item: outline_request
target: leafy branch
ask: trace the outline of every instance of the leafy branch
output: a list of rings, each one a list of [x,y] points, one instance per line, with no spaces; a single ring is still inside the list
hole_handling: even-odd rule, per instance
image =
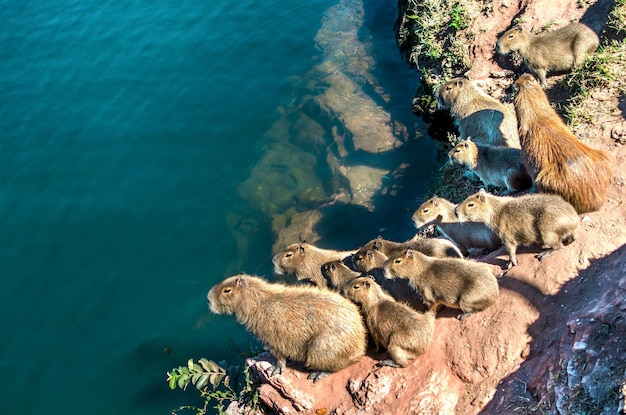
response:
[[[185,391],[189,385],[193,385],[199,392],[204,401],[204,407],[182,406],[171,412],[175,415],[180,411],[193,411],[198,415],[203,415],[207,413],[207,409],[211,401],[216,402],[213,408],[217,410],[219,414],[223,414],[228,404],[232,402],[237,402],[251,412],[260,411],[260,405],[257,388],[257,379],[253,378],[247,365],[243,370],[239,367],[233,367],[228,370],[213,361],[202,358],[196,362],[192,359],[188,359],[187,366],[180,366],[167,373],[167,382],[171,390],[178,388]],[[230,386],[233,377],[228,372],[236,372],[234,386]],[[244,378],[241,382],[237,382],[237,378],[242,374]]]

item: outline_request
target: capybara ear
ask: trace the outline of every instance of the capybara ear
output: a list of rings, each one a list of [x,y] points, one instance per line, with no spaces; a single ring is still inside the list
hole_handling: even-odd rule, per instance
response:
[[[239,276],[236,280],[236,286],[239,287],[243,287],[247,284],[246,283],[245,279],[241,276]]]
[[[304,245],[308,243],[305,240],[304,242],[300,244],[297,246],[297,250],[303,255],[305,254],[305,249]]]
[[[432,201],[433,205],[438,206],[439,204],[439,197],[436,195],[434,195],[432,199]]]
[[[373,255],[373,252],[370,250],[369,249],[366,253],[367,257],[371,259]]]
[[[471,142],[472,140],[471,141],[471,136],[468,136],[465,141],[466,143],[467,144],[467,142]],[[466,144],[466,148],[467,146]]]
[[[368,281],[364,281],[363,283],[364,287],[369,289],[371,285],[372,284]]]
[[[486,201],[485,200],[485,196],[486,192],[485,192],[484,188],[481,188],[478,193],[478,199],[482,202]]]
[[[465,79],[457,79],[456,83],[455,81],[456,86],[460,86],[459,87],[463,85],[465,81],[463,80]]]
[[[469,141],[471,140],[467,140],[463,142],[463,147],[467,149],[469,146],[468,141]]]
[[[413,256],[413,250],[412,248],[408,248],[405,253],[405,257],[410,258],[414,257]]]
[[[374,242],[373,248],[376,250],[380,250],[380,249],[382,246],[382,236],[379,235],[376,239],[375,244]]]
[[[518,23],[517,25],[516,25],[511,29],[514,30],[518,33],[522,33],[523,29]]]

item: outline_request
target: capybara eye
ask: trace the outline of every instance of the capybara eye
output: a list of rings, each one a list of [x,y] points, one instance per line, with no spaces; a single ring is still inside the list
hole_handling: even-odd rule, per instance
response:
[[[223,289],[223,293],[226,294],[230,293],[233,290],[229,287]]]
[[[423,208],[423,213],[428,213],[430,209],[429,208],[425,208],[424,210]]]
[[[475,203],[473,202],[469,202],[471,203],[468,203],[467,207],[474,207]]]
[[[394,261],[394,263],[399,264],[402,262],[402,259],[398,258],[397,257]]]
[[[293,254],[294,253],[289,252],[287,254],[286,252],[284,257],[287,258],[291,257]]]
[[[357,284],[355,284],[354,286],[353,284],[353,289],[357,290],[358,289],[361,287]]]
[[[445,90],[448,91],[450,91],[452,88],[453,87],[449,85],[447,86],[446,86]]]
[[[509,34],[508,38],[511,39],[515,37],[515,35],[513,34]]]

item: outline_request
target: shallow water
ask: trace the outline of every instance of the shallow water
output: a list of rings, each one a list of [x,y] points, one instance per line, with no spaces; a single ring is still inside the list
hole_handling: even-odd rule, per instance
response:
[[[320,28],[352,9],[337,9],[337,0],[315,0],[303,6],[289,1],[233,2],[115,1],[0,1],[0,152],[2,232],[0,239],[1,288],[0,293],[0,376],[3,413],[56,414],[164,413],[190,401],[191,395],[168,391],[164,373],[191,358],[237,361],[229,337],[240,350],[255,342],[233,319],[209,314],[204,296],[211,286],[236,271],[271,276],[272,218],[285,212],[266,210],[267,196],[252,197],[242,183],[269,179],[254,169],[271,148],[284,148],[279,137],[267,135],[279,120],[290,120],[304,97],[323,90],[317,66],[329,58],[329,49],[314,40]],[[359,82],[384,91],[383,107],[415,137],[424,128],[409,111],[417,74],[402,61],[393,41],[394,3],[365,0],[359,38],[375,65]],[[424,157],[402,196],[378,205],[381,213],[354,215],[350,207],[336,212],[318,227],[327,244],[351,245],[381,228],[395,229],[395,235],[410,235],[413,229],[402,218],[386,223],[385,209],[409,209],[431,179],[436,144],[423,140],[394,155],[396,165],[405,158]],[[332,193],[326,182],[331,179],[314,160],[314,188],[322,199]],[[360,234],[358,221],[373,220],[372,228]],[[297,136],[307,129],[300,124],[286,130]],[[356,162],[375,162],[372,155]]]

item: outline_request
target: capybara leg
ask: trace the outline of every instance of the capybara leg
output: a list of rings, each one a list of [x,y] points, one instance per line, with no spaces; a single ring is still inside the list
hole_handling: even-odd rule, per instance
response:
[[[467,312],[459,314],[455,317],[460,321],[462,321],[474,313],[472,312]]]
[[[277,357],[277,364],[273,365],[268,368],[268,375],[269,377],[273,377],[274,375],[278,375],[282,374],[283,371],[286,366],[286,360],[284,359],[278,359]]]
[[[551,255],[556,250],[554,249],[548,249],[536,255],[536,258],[540,261],[541,261]]]
[[[547,84],[546,80],[547,70],[543,69],[537,69],[536,72],[536,76],[538,79],[542,87],[545,87]]]
[[[383,365],[396,367],[400,367],[404,368],[404,367],[408,366],[410,357],[403,348],[393,345],[388,346],[388,351],[391,357],[391,358],[381,362],[380,364]],[[389,360],[392,364],[385,363],[383,362],[389,362]]]
[[[315,372],[311,372],[308,376],[307,379],[313,380],[313,383],[315,383],[327,376],[331,374],[329,372],[317,371],[313,371]]]
[[[509,262],[507,265],[507,269],[511,269],[512,267],[517,265],[516,254],[516,252],[517,244],[516,244],[509,242],[505,242],[505,247],[509,255]]]

